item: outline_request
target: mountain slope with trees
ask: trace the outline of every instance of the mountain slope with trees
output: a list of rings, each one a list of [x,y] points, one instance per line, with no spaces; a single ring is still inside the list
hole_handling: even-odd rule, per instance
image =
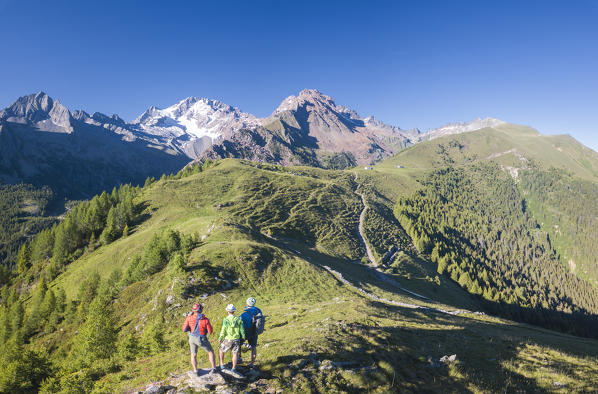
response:
[[[139,188],[126,185],[75,207],[58,226],[43,232],[26,246],[31,251],[23,270],[14,274],[1,292],[0,325],[3,370],[0,376],[1,391],[110,392],[142,387],[151,382],[188,370],[186,335],[179,331],[184,312],[199,299],[218,332],[225,305],[232,302],[239,306],[251,294],[270,318],[259,349],[260,383],[240,383],[237,389],[282,389],[300,392],[330,390],[350,391],[429,390],[482,391],[515,390],[542,391],[554,389],[556,381],[568,390],[588,390],[598,384],[596,366],[597,342],[482,314],[440,314],[434,309],[488,311],[486,302],[437,272],[434,263],[402,241],[405,231],[388,210],[393,193],[409,182],[398,182],[376,190],[382,172],[358,170],[357,182],[353,171],[336,171],[225,160],[192,167]],[[395,237],[403,248],[400,257],[384,265],[382,274],[356,262],[366,255],[355,228],[364,205],[355,193],[357,187],[362,190],[373,216],[366,215],[365,229],[368,239]],[[379,297],[377,302],[339,281],[324,266],[336,271],[357,288]],[[423,300],[400,291],[394,282],[436,301]],[[383,299],[431,308],[417,310],[387,303]],[[388,245],[373,240],[371,244],[381,253]],[[376,233],[369,230],[382,220],[387,224]],[[440,362],[443,356],[457,354],[456,361]],[[563,370],[563,361],[573,368]]]

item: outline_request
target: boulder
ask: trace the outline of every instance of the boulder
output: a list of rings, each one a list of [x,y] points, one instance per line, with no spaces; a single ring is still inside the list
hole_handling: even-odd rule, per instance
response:
[[[453,362],[457,360],[457,356],[458,355],[454,354],[450,356],[444,355],[446,356],[441,357],[439,361],[442,363],[448,363]]]

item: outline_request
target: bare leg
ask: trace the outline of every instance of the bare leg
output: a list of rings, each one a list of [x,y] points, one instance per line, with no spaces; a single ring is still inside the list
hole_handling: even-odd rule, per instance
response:
[[[237,363],[238,359],[238,353],[233,352],[232,355],[232,367],[233,369],[236,368]]]
[[[214,369],[215,367],[215,356],[213,351],[211,351],[208,353],[210,364],[211,364],[211,368]]]
[[[193,369],[194,373],[197,373],[197,366],[196,353],[191,353],[191,362]]]
[[[257,349],[254,345],[251,349],[252,354],[251,357],[251,365],[254,365],[257,353]]]
[[[224,354],[221,349],[220,351],[219,349],[219,353],[220,365],[222,369],[224,366]]]

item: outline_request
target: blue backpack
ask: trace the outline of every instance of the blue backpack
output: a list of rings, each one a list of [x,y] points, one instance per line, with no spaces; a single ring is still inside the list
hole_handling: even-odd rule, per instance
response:
[[[200,334],[199,329],[199,323],[200,321],[203,317],[203,315],[199,315],[196,317],[195,326],[192,332],[191,333],[192,336],[198,337],[201,339],[207,338],[206,337],[206,335],[204,335]]]

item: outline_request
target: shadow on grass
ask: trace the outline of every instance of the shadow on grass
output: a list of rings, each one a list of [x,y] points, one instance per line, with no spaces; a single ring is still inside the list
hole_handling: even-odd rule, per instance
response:
[[[226,291],[238,287],[237,278],[237,273],[233,270],[225,268],[221,266],[213,266],[207,261],[201,261],[185,268],[185,271],[192,274],[192,278],[185,288],[183,295],[184,299],[193,298],[205,294],[209,295],[221,291]]]
[[[449,283],[444,289],[454,293],[459,292],[460,297],[442,298],[442,304],[458,308],[475,309],[483,311],[489,314],[561,332],[568,334],[590,338],[598,339],[598,316],[581,312],[575,313],[566,313],[539,307],[531,308],[510,304],[489,301],[479,296],[471,294],[460,288]],[[351,282],[354,286],[361,287],[373,285],[387,292],[410,296],[393,285],[392,280],[386,281],[378,279],[376,275],[386,276],[365,265],[354,264],[340,258],[336,258],[306,247],[299,242],[286,239],[283,243],[281,240],[267,239],[271,243],[311,262],[321,266],[327,265],[342,273],[343,277]],[[432,297],[432,303],[438,303],[438,299],[434,300],[435,295],[427,291],[426,296]],[[420,300],[413,298],[414,303]]]
[[[588,350],[583,339],[568,337],[569,341],[545,330],[532,332],[533,328],[519,325],[510,325],[399,307],[371,301],[371,316],[358,323],[331,322],[327,327],[325,342],[316,344],[305,343],[302,355],[284,355],[264,364],[264,369],[269,371],[268,377],[287,382],[302,382],[302,389],[313,392],[326,392],[338,390],[344,392],[359,392],[380,387],[385,390],[406,392],[469,392],[477,390],[493,392],[546,392],[547,388],[509,366],[521,359],[520,352],[528,345],[547,347],[582,358],[588,357]],[[549,367],[563,374],[581,368],[556,359]],[[397,315],[415,327],[383,325],[389,319],[396,319]],[[527,369],[533,372],[547,364],[540,351],[538,361]],[[441,357],[457,355],[456,361],[441,362]],[[347,378],[347,374],[360,377],[361,383],[355,384],[355,379]]]

